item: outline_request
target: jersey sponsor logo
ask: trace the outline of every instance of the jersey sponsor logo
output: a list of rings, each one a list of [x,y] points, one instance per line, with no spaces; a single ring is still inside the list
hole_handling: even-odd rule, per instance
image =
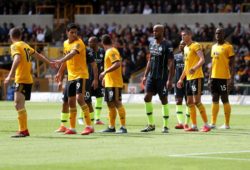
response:
[[[81,48],[80,47],[80,44],[76,44],[75,47],[77,49]]]
[[[113,55],[111,56],[114,61],[116,58],[115,54],[111,54]]]

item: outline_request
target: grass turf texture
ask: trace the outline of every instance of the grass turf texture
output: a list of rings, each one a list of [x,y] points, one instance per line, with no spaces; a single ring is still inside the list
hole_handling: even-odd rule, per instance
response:
[[[150,169],[198,170],[205,169],[211,170],[218,169],[222,170],[237,169],[250,169],[250,149],[249,145],[250,137],[250,106],[232,106],[231,130],[222,130],[216,129],[209,133],[195,132],[185,132],[182,130],[175,130],[173,125],[176,125],[175,106],[170,104],[170,118],[169,122],[170,134],[161,134],[162,123],[161,105],[154,105],[154,114],[156,122],[156,131],[149,133],[140,133],[139,131],[145,126],[147,122],[143,104],[129,104],[125,105],[127,112],[127,122],[128,134],[122,135],[95,133],[88,136],[82,136],[78,133],[82,132],[83,127],[77,125],[78,134],[68,136],[60,134],[54,133],[54,130],[58,128],[61,107],[61,103],[37,103],[27,102],[26,106],[28,113],[28,124],[31,136],[26,138],[14,139],[9,137],[15,133],[17,126],[17,115],[12,102],[0,102],[0,169],[3,170],[54,170],[58,169],[63,170],[70,170],[83,168],[88,170],[95,169],[127,169],[131,170],[136,169],[141,169],[145,170]],[[220,113],[218,119],[218,126],[224,124],[223,107],[220,107]],[[107,109],[105,104],[102,113],[102,119],[107,125]],[[97,132],[107,127],[103,126],[99,125],[94,127]],[[207,112],[210,120],[211,105],[206,105]],[[201,126],[201,118],[197,113],[198,117],[199,127]],[[117,121],[117,130],[119,127],[119,118]],[[78,107],[78,114],[80,109]]]

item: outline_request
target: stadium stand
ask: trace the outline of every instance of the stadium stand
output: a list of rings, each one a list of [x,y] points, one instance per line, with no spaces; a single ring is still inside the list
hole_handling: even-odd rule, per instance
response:
[[[165,38],[176,48],[181,38],[180,31],[188,27],[194,32],[194,40],[202,42],[206,56],[206,64],[204,67],[206,77],[208,77],[209,61],[209,48],[211,46],[215,29],[218,26],[224,27],[226,31],[227,40],[233,43],[236,51],[236,65],[235,69],[236,73],[235,80],[238,83],[250,84],[250,76],[250,56],[249,52],[250,44],[250,25],[246,18],[249,18],[242,13],[242,15],[232,14],[242,12],[246,13],[250,11],[249,5],[248,1],[243,0],[235,1],[220,0],[219,2],[205,0],[205,1],[194,0],[190,2],[185,0],[179,1],[164,1],[160,0],[146,1],[129,1],[121,0],[115,1],[109,0],[105,1],[101,0],[93,1],[74,1],[66,0],[64,5],[59,1],[54,1],[50,0],[42,1],[22,1],[18,0],[9,2],[5,1],[0,1],[0,16],[1,20],[0,27],[0,41],[5,43],[0,44],[0,61],[5,65],[7,63],[3,57],[9,55],[6,51],[9,42],[8,35],[9,29],[16,25],[22,26],[23,34],[23,40],[31,43],[46,55],[53,59],[62,56],[61,49],[62,44],[65,39],[64,28],[65,23],[72,21],[75,17],[75,21],[79,23],[81,36],[86,44],[88,37],[95,35],[98,37],[105,33],[109,33],[123,57],[123,75],[125,83],[135,83],[139,86],[141,74],[147,62],[148,48],[149,42],[153,39],[152,32],[153,23],[149,23],[152,18],[141,21],[138,14],[143,14],[144,5],[148,8],[145,12],[151,17],[157,16],[161,22],[160,18],[167,18],[164,23],[165,25]],[[111,20],[101,19],[99,18],[105,16],[116,19],[121,17],[128,16],[123,14],[130,14],[139,21],[146,24],[122,24]],[[39,78],[46,77],[53,77],[53,71],[41,66],[35,61],[35,67],[40,66],[34,74]],[[177,19],[175,23],[167,19],[177,13],[184,13],[182,14],[177,14],[179,18],[184,18],[192,15],[193,20],[189,24]],[[213,18],[218,16],[219,20],[223,19],[223,22],[215,22],[211,23],[211,17],[209,22],[211,15]],[[191,14],[186,13],[200,13],[196,16],[204,17],[204,21],[199,19],[195,21],[195,17]],[[36,19],[32,14],[39,14],[35,17],[50,17],[49,22],[45,23],[46,19]],[[107,15],[80,15],[84,13],[91,14],[105,14]],[[16,19],[3,19],[14,15],[14,13]],[[239,87],[235,93],[244,93]],[[22,19],[27,17],[35,18],[35,20],[28,19],[28,21]],[[122,14],[115,17],[107,14]],[[85,17],[89,17],[90,22],[85,18],[83,19],[78,16]],[[226,15],[219,15],[219,13],[231,13]],[[99,20],[103,20],[103,22],[98,22]],[[244,22],[236,23],[243,20]],[[53,14],[49,16],[46,14]],[[77,21],[82,20],[82,22]],[[177,23],[182,22],[182,24]]]

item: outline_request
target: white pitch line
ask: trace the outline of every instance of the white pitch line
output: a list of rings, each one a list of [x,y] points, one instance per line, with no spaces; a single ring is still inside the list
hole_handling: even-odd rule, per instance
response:
[[[250,153],[250,150],[245,150],[247,151],[235,151],[221,152],[211,152],[197,153],[183,154],[176,154],[170,155],[168,156],[175,157],[182,157],[195,156],[208,155],[223,154],[227,154],[242,153]]]
[[[204,156],[177,156],[181,158],[181,157],[184,158],[189,158],[204,159],[211,159],[222,160],[226,160],[241,161],[250,161],[250,159],[238,158],[233,158],[219,157]]]

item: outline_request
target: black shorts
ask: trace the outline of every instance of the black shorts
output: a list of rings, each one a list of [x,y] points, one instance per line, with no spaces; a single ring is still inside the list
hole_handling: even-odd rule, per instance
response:
[[[166,80],[157,79],[147,78],[146,84],[145,87],[145,91],[148,92],[152,92],[154,96],[155,95],[157,94],[161,97],[167,96],[168,94],[168,92],[166,86]]]
[[[69,84],[66,83],[62,96],[62,99],[64,103],[67,103],[68,101],[68,94],[67,89],[68,91],[67,86]]]
[[[72,97],[77,95],[75,94],[83,93],[81,94],[85,94],[85,88],[86,80],[81,78],[80,79],[72,80],[67,82],[67,89],[68,97]]]
[[[91,95],[91,82],[88,78],[86,81],[85,95],[84,98],[85,102],[90,103],[92,102]]]
[[[30,100],[31,96],[32,86],[32,84],[17,83],[15,83],[15,92],[19,92],[23,94],[25,96],[25,100]]]
[[[91,96],[95,96],[97,98],[105,96],[104,95],[104,88],[102,86],[98,86],[97,90],[96,88],[95,90],[92,86],[91,89]]]
[[[183,85],[182,88],[177,88],[177,83],[175,84],[174,93],[175,97],[178,98],[182,98],[186,96],[186,89],[185,91],[186,87],[186,81],[187,80],[183,81]]]
[[[105,101],[108,102],[117,101],[121,101],[122,99],[122,94],[121,96],[122,88],[116,87],[108,87],[106,88],[105,89]]]
[[[197,78],[199,79],[187,80],[186,85],[186,94],[187,96],[202,95],[203,88],[204,84],[204,78]]]
[[[212,95],[215,94],[224,95],[228,95],[229,90],[228,92],[228,90],[227,79],[218,79],[212,78],[211,81],[211,91]]]

